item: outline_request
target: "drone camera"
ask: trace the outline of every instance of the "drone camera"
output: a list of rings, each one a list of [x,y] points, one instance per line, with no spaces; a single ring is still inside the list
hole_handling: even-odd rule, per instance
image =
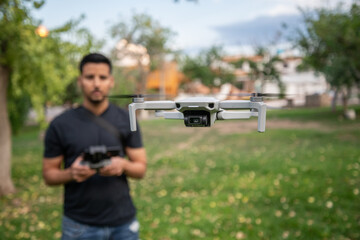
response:
[[[205,111],[185,111],[183,112],[184,116],[184,120],[185,126],[190,127],[209,127],[210,125],[210,116],[209,112]]]

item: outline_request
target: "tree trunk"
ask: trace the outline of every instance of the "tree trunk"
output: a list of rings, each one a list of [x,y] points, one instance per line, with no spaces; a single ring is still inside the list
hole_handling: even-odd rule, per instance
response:
[[[138,61],[139,76],[137,80],[136,93],[139,94],[145,94],[146,92],[146,81],[147,79],[146,70],[142,63],[140,59]]]
[[[350,93],[345,89],[344,89],[342,93],[342,98],[343,108],[343,112],[346,113],[348,109],[348,101]]]
[[[7,68],[0,65],[0,154],[0,196],[15,192],[15,189],[11,177],[11,128],[7,108],[7,91],[9,80],[9,71]]]
[[[136,91],[137,94],[146,94],[146,93],[147,73],[145,67],[139,59],[138,63],[139,71],[140,72],[137,86],[135,87],[137,88]],[[149,114],[149,112],[147,111],[138,111],[137,110],[139,119],[144,119],[148,118]]]
[[[141,65],[141,74],[140,72],[141,78],[141,86],[140,93],[142,94],[146,94],[147,77],[147,71],[145,67],[146,66]]]
[[[161,65],[159,70],[160,72],[160,83],[159,90],[160,90],[159,92],[161,96],[161,100],[165,100],[166,99],[165,94],[166,96],[166,86],[165,69],[165,61],[163,57],[161,59],[160,65]]]
[[[336,107],[338,95],[338,88],[335,88],[335,92],[332,100],[331,106],[332,112],[336,112]]]

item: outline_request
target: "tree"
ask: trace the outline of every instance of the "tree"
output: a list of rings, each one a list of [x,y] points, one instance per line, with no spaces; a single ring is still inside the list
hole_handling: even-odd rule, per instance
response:
[[[127,46],[133,45],[134,46],[138,46],[138,48],[145,47],[145,48],[150,59],[150,69],[162,68],[165,55],[172,52],[172,50],[168,45],[175,33],[168,28],[164,27],[150,16],[146,14],[134,14],[129,22],[121,21],[111,26],[110,31],[111,37],[119,41],[121,40],[126,45],[122,48],[127,50]],[[125,51],[121,52],[121,49],[114,49],[113,51],[115,59],[121,57],[129,56],[137,59],[139,76],[137,80],[137,92],[145,93],[146,85],[147,68],[143,62],[144,53],[138,54],[137,52]]]
[[[304,64],[312,68],[316,71],[323,74],[330,85],[336,93],[340,92],[343,96],[343,101],[344,111],[347,111],[347,103],[351,90],[355,86],[359,86],[360,82],[360,7],[358,2],[356,1],[348,8],[344,8],[342,4],[333,9],[324,8],[308,11],[302,10],[305,24],[305,29],[297,29],[297,33],[293,39],[295,46],[299,47],[304,55]]]
[[[283,64],[283,60],[279,56],[271,54],[270,50],[265,47],[260,46],[255,49],[255,55],[262,57],[262,60],[258,62],[252,60],[248,58],[243,58],[233,63],[237,67],[242,67],[245,62],[249,64],[250,72],[250,80],[253,81],[259,80],[261,84],[260,91],[263,92],[263,88],[267,80],[268,81],[275,81],[278,85],[280,93],[284,93],[285,87],[281,79],[281,75],[279,71],[276,67],[276,64],[281,63]]]
[[[183,60],[181,69],[184,74],[191,80],[199,79],[204,85],[211,87],[218,85],[222,83],[233,82],[235,78],[232,67],[224,63],[223,58],[225,54],[221,46],[213,46],[208,49],[202,50],[196,57],[185,56],[184,60]],[[221,83],[216,83],[218,79]]]
[[[74,80],[77,73],[77,69],[76,64],[83,54],[91,49],[94,45],[93,39],[86,29],[81,29],[77,28],[80,19],[76,21],[70,21],[57,29],[53,29],[47,37],[43,38],[36,34],[36,29],[40,23],[31,16],[31,12],[32,8],[38,9],[43,5],[44,1],[36,1],[34,0],[25,2],[18,0],[3,0],[0,4],[0,27],[1,31],[0,40],[0,150],[1,154],[0,163],[0,195],[4,195],[15,191],[11,178],[11,124],[9,120],[9,112],[16,112],[25,105],[13,104],[20,100],[28,101],[38,114],[38,120],[44,124],[44,107],[46,102],[52,102],[56,103],[60,101],[63,95],[65,87]],[[63,40],[64,34],[71,34],[71,36],[80,36],[81,40],[74,43]]]

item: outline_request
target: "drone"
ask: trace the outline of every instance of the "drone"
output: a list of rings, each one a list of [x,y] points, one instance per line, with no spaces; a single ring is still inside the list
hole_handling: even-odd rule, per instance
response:
[[[220,100],[214,97],[191,97],[176,101],[171,101],[167,100],[161,101],[145,101],[146,95],[124,95],[108,96],[111,97],[120,98],[131,97],[133,102],[128,106],[131,131],[137,131],[136,122],[136,110],[155,110],[155,116],[167,119],[173,119],[184,120],[185,127],[210,127],[214,124],[216,120],[244,119],[248,119],[251,117],[258,117],[258,126],[257,130],[261,133],[265,132],[266,118],[266,112],[267,106],[263,101],[263,97],[279,96],[277,94],[255,93],[249,94],[242,94],[242,96],[250,96],[250,100]],[[231,111],[233,110],[247,110],[245,111]]]

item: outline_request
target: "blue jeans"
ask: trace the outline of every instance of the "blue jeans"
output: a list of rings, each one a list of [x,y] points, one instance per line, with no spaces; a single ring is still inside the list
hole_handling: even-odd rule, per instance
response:
[[[79,223],[63,215],[62,226],[62,240],[139,240],[139,224],[136,218],[122,225],[113,227],[103,227],[91,226]]]

